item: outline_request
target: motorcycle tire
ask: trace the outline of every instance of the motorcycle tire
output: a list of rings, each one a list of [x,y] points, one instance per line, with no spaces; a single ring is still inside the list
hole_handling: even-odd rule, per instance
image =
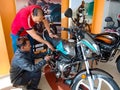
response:
[[[120,73],[120,59],[119,57],[116,63],[118,72]]]
[[[99,72],[95,73],[97,72],[92,72],[92,74],[94,81],[94,89],[97,90],[120,90],[119,86],[117,84],[113,79],[114,78],[108,77],[107,77],[103,74],[105,73],[101,73],[101,75]],[[79,79],[78,77],[77,79],[74,83],[71,88],[71,90],[90,90],[89,82],[88,81],[88,77],[87,77],[84,79],[82,79],[79,75]],[[84,72],[83,74],[85,74]]]

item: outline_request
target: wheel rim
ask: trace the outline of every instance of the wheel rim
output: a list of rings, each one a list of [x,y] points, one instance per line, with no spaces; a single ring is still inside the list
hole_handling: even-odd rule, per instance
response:
[[[114,90],[110,83],[111,82],[109,82],[106,80],[102,78],[95,78],[94,81],[94,90]],[[91,90],[90,89],[89,83],[87,79],[81,79],[77,84],[75,90]],[[81,86],[82,84],[82,88]],[[84,89],[84,88],[85,88],[86,89]]]

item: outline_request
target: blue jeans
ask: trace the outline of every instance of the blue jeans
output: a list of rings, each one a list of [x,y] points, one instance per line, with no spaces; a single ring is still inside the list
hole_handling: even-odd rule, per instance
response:
[[[20,37],[18,35],[10,34],[12,41],[12,45],[14,52],[14,54],[17,49],[17,39]],[[33,53],[33,49],[34,39],[29,35],[27,35],[28,39],[30,40],[31,48],[32,48],[31,50]]]
[[[12,41],[12,47],[14,52],[14,54],[17,49],[17,42],[18,36],[13,34],[10,34]]]

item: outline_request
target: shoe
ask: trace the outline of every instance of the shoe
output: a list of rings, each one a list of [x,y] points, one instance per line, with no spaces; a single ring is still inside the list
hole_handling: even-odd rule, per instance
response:
[[[33,89],[34,88],[30,89],[26,89],[29,90],[43,90],[41,89],[37,89],[39,88]]]
[[[28,88],[27,86],[27,90],[43,90],[38,88],[32,88],[34,87],[30,88],[31,87]]]
[[[26,85],[15,85],[12,87],[21,88],[23,89],[21,90],[26,90]]]

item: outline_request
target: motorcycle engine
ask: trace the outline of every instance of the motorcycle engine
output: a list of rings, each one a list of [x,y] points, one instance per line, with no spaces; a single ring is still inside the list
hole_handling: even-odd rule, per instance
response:
[[[57,48],[58,46],[56,53],[53,54],[53,60],[50,60],[50,64],[52,68],[56,73],[56,77],[59,78],[60,77],[65,78],[69,77],[70,71],[71,73],[71,68],[73,64],[73,62],[74,62],[76,61],[70,59],[73,58],[76,56],[75,46],[75,42],[73,40],[65,41],[67,40],[63,41],[59,44],[58,44]]]
[[[62,76],[60,77],[64,78],[68,78],[67,77],[69,74],[71,70],[71,63],[70,65],[71,61],[70,57],[65,55],[61,54],[59,58],[60,59],[56,61],[56,63],[58,71],[56,75],[58,77]]]
[[[56,73],[56,77],[58,78],[62,77],[63,78],[67,78],[68,77],[71,70],[71,63],[70,65],[71,61],[70,57],[59,52],[56,53],[58,54],[54,54],[53,59],[49,61],[49,64]]]

